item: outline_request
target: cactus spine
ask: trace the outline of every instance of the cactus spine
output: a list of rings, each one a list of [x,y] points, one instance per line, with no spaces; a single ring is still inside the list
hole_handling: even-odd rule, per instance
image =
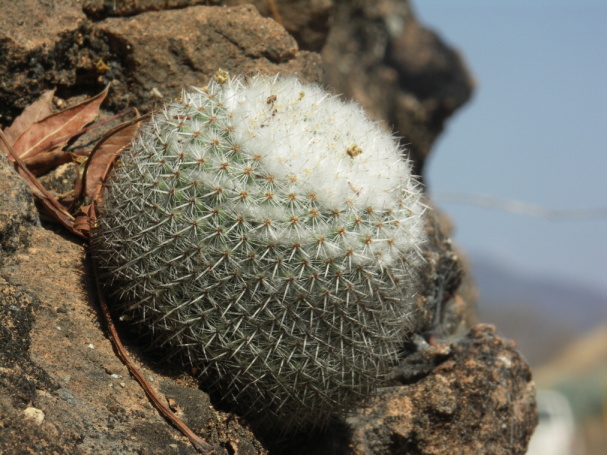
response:
[[[107,185],[99,223],[93,234],[92,250],[107,291],[143,326],[152,331],[157,341],[179,352],[214,379],[212,387],[257,423],[286,432],[322,425],[334,414],[351,411],[372,394],[393,362],[409,330],[418,268],[421,262],[420,247],[425,240],[419,187],[394,139],[365,117],[360,107],[331,96],[318,87],[285,77],[231,78],[221,71],[207,87],[183,93],[182,98],[155,115],[121,158]]]

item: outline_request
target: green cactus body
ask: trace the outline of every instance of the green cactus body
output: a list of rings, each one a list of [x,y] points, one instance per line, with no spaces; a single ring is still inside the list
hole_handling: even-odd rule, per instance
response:
[[[424,235],[419,187],[394,139],[365,117],[359,106],[331,97],[316,86],[300,84],[296,79],[258,76],[246,80],[217,78],[207,87],[184,93],[182,99],[154,115],[128,150],[124,152],[108,183],[92,245],[93,256],[101,271],[106,291],[162,344],[180,353],[213,380],[211,387],[259,424],[286,432],[322,425],[334,414],[348,412],[365,401],[381,383],[408,334]]]

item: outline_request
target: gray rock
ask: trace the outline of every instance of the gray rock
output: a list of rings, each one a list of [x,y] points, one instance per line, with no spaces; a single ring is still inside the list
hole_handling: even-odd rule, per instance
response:
[[[4,261],[6,257],[12,254],[20,248],[27,246],[29,239],[28,227],[38,224],[38,215],[29,186],[14,170],[7,157],[0,151],[0,267]]]

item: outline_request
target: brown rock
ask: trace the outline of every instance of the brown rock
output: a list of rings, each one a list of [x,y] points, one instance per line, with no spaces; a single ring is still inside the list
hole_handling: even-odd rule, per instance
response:
[[[47,2],[32,0],[25,0],[18,2],[0,2],[0,100],[0,122],[6,125],[10,121],[45,90],[57,86],[67,87],[77,84],[79,75],[95,66],[90,60],[90,52],[82,48],[83,36],[81,32],[86,26],[86,18],[77,1]]]
[[[200,6],[185,9],[146,13],[130,18],[110,18],[98,24],[98,33],[106,36],[113,51],[128,67],[129,101],[140,109],[147,110],[160,101],[159,96],[164,99],[170,99],[178,96],[183,88],[193,85],[201,85],[220,68],[236,73],[282,73],[295,74],[303,80],[315,81],[320,79],[321,71],[320,60],[317,55],[298,50],[297,44],[280,25],[270,19],[262,18],[251,5],[231,8],[209,7]]]
[[[313,51],[320,51],[325,44],[330,27],[334,4],[333,0],[274,0],[275,10],[272,6],[272,1],[264,0],[223,0],[221,4],[231,5],[253,4],[264,17],[269,17],[278,20],[295,39],[301,49]]]
[[[191,85],[201,85],[220,68],[236,73],[276,73],[295,74],[305,81],[321,81],[321,60],[317,54],[298,50],[296,41],[277,23],[259,15],[253,6],[247,5],[232,8],[199,6],[140,14],[132,17],[111,18],[95,23],[88,22],[77,1],[57,4],[51,9],[38,8],[37,0],[25,0],[20,7],[4,3],[0,4],[0,74],[7,75],[0,80],[0,124],[8,125],[22,110],[45,90],[58,86],[57,96],[66,98],[85,93],[91,95],[98,93],[107,83],[112,85],[107,106],[116,112],[133,105],[144,112],[179,95],[182,89]],[[33,37],[25,37],[29,30]]]
[[[513,455],[526,453],[528,442],[537,422],[535,403],[535,388],[528,365],[511,343],[495,335],[494,326],[476,325],[464,338],[451,343],[429,348],[404,360],[394,377],[394,382],[402,384],[385,389],[361,414],[348,420],[352,428],[352,453],[357,455],[414,453],[422,455],[459,454],[478,454]],[[427,375],[413,366],[421,364],[434,365]]]
[[[333,0],[191,0],[123,0],[119,2],[108,0],[86,0],[83,4],[83,10],[89,16],[96,19],[104,19],[110,17],[122,17],[131,16],[151,11],[157,11],[181,8],[197,5],[216,5],[235,6],[251,4],[257,9],[262,16],[276,19],[298,42],[300,49],[312,51],[319,51],[324,44],[329,30],[331,14],[333,7]]]
[[[114,0],[84,0],[82,7],[84,12],[91,17],[98,19],[103,19],[109,17],[119,17],[136,15],[142,13],[152,11],[157,11],[180,8],[184,8],[190,6],[216,4],[220,1],[210,0],[122,0],[118,1]]]
[[[48,2],[41,1],[27,2],[2,2],[0,21],[0,28],[2,32],[2,41],[14,52],[20,54],[43,48],[51,49],[61,41],[61,34],[77,30],[82,24],[86,18],[76,1]]]

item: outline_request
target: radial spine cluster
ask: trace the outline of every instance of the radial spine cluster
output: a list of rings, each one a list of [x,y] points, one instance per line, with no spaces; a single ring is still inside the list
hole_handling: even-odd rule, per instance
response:
[[[367,118],[357,104],[344,102],[316,87],[285,77],[232,78],[220,71],[207,87],[193,89],[152,117],[128,150],[123,153],[107,185],[98,226],[93,232],[92,253],[101,271],[106,292],[162,345],[182,354],[212,381],[211,387],[258,424],[285,432],[323,425],[333,415],[353,410],[371,396],[394,361],[409,330],[424,237],[421,191],[393,137]]]

